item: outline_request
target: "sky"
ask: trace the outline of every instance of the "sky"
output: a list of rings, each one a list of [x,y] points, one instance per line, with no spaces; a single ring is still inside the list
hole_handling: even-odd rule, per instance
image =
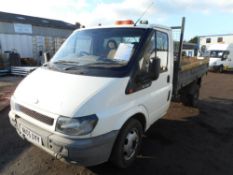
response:
[[[72,23],[79,22],[88,27],[95,26],[100,23],[103,25],[111,25],[117,20],[131,19],[135,21],[141,16],[147,8],[147,12],[142,19],[147,20],[152,24],[159,24],[167,26],[175,26],[179,25],[181,21],[181,17],[185,16],[186,20],[185,39],[188,40],[195,36],[214,34],[224,34],[233,33],[233,0],[42,0],[38,1],[26,0],[0,0],[0,11],[8,12],[40,17],[61,20]]]

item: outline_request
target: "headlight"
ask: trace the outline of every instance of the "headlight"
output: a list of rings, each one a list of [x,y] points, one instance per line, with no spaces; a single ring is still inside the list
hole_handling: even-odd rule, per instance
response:
[[[64,134],[72,136],[77,136],[89,134],[91,132],[92,132],[95,127],[97,123],[98,119],[96,115],[92,115],[88,116],[76,118],[74,118],[62,117],[62,116],[58,118],[56,126],[56,131],[57,131]]]

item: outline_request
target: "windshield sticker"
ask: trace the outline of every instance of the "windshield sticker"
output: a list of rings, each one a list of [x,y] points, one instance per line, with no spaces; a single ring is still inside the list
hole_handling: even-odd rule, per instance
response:
[[[131,56],[133,51],[133,46],[135,45],[126,43],[120,43],[114,57],[114,59],[126,61],[130,61],[129,60]]]

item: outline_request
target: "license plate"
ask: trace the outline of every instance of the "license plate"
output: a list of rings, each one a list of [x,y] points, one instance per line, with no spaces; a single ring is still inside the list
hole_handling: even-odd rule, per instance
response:
[[[40,136],[37,134],[33,132],[27,128],[21,125],[21,131],[27,140],[36,144],[42,145],[42,140],[41,136]]]

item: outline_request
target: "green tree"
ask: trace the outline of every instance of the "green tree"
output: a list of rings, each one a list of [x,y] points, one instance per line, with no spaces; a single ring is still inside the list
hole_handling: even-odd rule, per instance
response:
[[[76,22],[75,25],[78,29],[81,28],[82,25],[80,24],[82,23]]]
[[[189,43],[193,43],[198,44],[198,36],[196,36],[192,38],[189,40]]]

